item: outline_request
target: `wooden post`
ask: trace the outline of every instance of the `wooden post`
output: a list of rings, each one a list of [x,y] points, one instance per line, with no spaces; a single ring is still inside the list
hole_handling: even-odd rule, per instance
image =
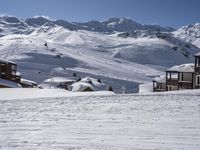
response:
[[[180,72],[178,72],[178,89],[179,91],[179,86],[180,76]]]
[[[197,65],[197,57],[195,57],[195,68]]]
[[[168,91],[168,82],[167,84],[168,76],[168,72],[166,70],[166,91]]]
[[[192,82],[191,89],[195,88],[194,87],[194,73],[192,73]]]

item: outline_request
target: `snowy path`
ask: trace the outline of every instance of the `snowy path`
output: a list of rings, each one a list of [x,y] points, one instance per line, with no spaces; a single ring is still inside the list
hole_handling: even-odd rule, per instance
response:
[[[77,150],[93,150],[97,149],[110,150],[125,150],[129,149],[144,150],[172,150],[200,150],[200,97],[193,95],[177,95],[153,95],[149,96],[143,95],[129,95],[125,96],[121,95],[105,96],[76,97],[62,98],[15,100],[12,101],[0,100],[0,149],[7,150],[14,150],[18,149],[29,150]]]

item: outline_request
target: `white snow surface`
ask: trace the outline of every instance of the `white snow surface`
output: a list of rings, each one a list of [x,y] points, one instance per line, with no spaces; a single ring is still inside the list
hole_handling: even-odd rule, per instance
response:
[[[200,146],[200,107],[199,90],[192,90],[194,91],[173,92],[145,94],[141,95],[137,94],[131,95],[88,96],[70,97],[44,98],[29,99],[7,100],[1,99],[0,104],[0,149],[7,150],[16,150],[23,149],[30,150],[34,149],[49,150],[67,150],[65,149],[87,150],[144,150],[199,150]]]
[[[80,81],[80,82],[73,83],[71,86],[72,90],[72,92],[83,92],[86,88],[90,88],[90,89],[94,90],[94,87],[89,83]]]
[[[139,87],[139,91],[140,95],[142,93],[149,93],[153,92],[153,83],[152,82],[150,83],[140,84]]]
[[[197,46],[200,47],[200,23],[194,23],[196,24],[192,24],[190,25],[184,26],[178,29],[178,30],[174,32],[172,33],[176,36],[174,37],[177,37],[187,42],[188,42],[192,43]]]
[[[81,96],[104,95],[113,95],[114,93],[109,91],[105,91],[91,92],[72,92],[62,89],[48,89],[30,88],[4,88],[0,90],[0,100],[4,100],[29,99],[44,98],[48,98],[65,97],[74,97]]]
[[[71,87],[73,92],[81,92],[85,90],[85,89],[89,87],[91,89],[94,91],[107,91],[109,86],[110,85],[107,85],[101,82],[102,81],[98,82],[98,79],[93,78],[89,77],[84,77],[86,78],[81,79],[81,81],[77,82],[72,84]]]

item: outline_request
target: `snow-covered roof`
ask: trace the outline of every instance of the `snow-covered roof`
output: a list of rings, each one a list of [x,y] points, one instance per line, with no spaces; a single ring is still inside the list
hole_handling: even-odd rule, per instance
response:
[[[0,59],[0,62],[6,63],[17,64],[14,62],[2,59]]]
[[[73,78],[65,77],[54,77],[52,78],[47,79],[43,82],[52,82],[52,81],[56,83],[68,82],[72,82],[77,81]]]
[[[81,79],[82,82],[86,82],[91,83],[97,86],[100,86],[101,84],[101,83],[97,81],[99,80],[94,78],[88,77]]]
[[[79,81],[81,82],[77,82],[71,85],[73,93],[74,92],[81,92],[85,90],[85,89],[89,87],[90,88],[93,90],[94,88],[92,85],[86,82]]]
[[[20,86],[18,83],[7,80],[0,78],[0,85],[3,85],[7,87],[14,88],[21,88],[21,84]]]
[[[188,64],[177,65],[172,67],[168,69],[167,70],[167,71],[180,72],[186,72],[190,73],[194,72],[194,64],[192,63]]]
[[[166,76],[158,76],[160,77],[155,77],[153,81],[157,82],[158,83],[166,83]]]
[[[19,72],[16,72],[17,77],[18,76],[22,76],[23,75]]]
[[[39,87],[44,88],[58,88],[59,85],[64,83],[71,84],[77,81],[76,80],[76,79],[72,77],[52,77],[54,78],[50,78],[43,81],[42,84],[39,85]]]
[[[22,78],[21,81],[21,82],[25,84],[32,85],[34,84],[37,85],[37,83],[33,81],[26,79]]]
[[[196,56],[200,56],[200,52],[199,52],[194,55]]]

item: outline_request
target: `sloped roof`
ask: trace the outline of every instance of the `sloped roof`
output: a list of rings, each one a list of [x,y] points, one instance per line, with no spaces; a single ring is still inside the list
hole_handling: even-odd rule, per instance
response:
[[[193,73],[194,71],[194,64],[192,63],[188,63],[190,64],[186,64],[178,65],[174,66],[166,70],[167,71],[180,72]]]
[[[200,56],[200,52],[199,52],[194,55],[196,56]]]
[[[90,84],[89,83],[80,81],[81,82],[77,82],[71,85],[73,93],[74,92],[81,92],[85,90],[85,89],[89,87],[90,89],[94,90],[94,87]]]
[[[15,64],[16,66],[16,63],[14,62],[2,59],[0,59],[0,62],[7,63]]]
[[[52,78],[47,79],[43,82],[45,83],[46,82],[52,82],[50,81],[54,80],[52,81],[56,83],[57,82],[61,83],[59,82],[72,82],[77,81],[73,78],[65,77],[54,77]]]
[[[32,85],[34,84],[37,85],[37,83],[33,81],[26,79],[22,78],[21,81],[21,82],[25,84]]]
[[[158,76],[160,77],[155,77],[153,81],[157,82],[158,83],[166,83],[166,76]]]

